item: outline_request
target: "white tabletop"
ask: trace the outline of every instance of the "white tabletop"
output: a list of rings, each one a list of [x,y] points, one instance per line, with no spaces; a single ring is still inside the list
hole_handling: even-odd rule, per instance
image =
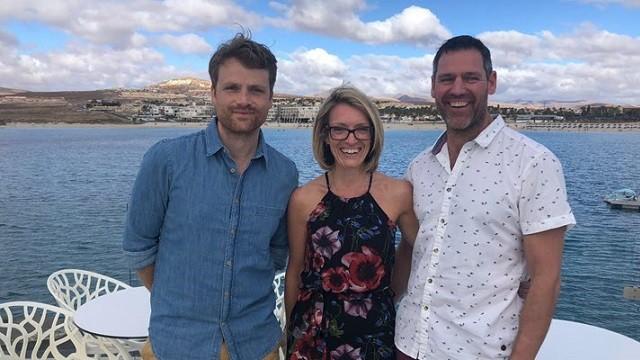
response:
[[[141,286],[121,290],[113,293],[100,296],[80,306],[73,315],[75,325],[82,330],[92,334],[106,337],[119,338],[146,338],[148,335],[148,329],[150,313],[150,296],[149,292],[145,287]]]
[[[581,323],[563,320],[553,319],[548,333],[536,359],[541,360],[635,360],[640,359],[640,342],[620,334],[601,328]]]

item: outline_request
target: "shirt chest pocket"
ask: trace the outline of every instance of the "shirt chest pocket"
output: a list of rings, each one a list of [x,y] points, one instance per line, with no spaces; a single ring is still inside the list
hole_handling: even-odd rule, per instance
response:
[[[248,204],[243,206],[239,218],[238,235],[235,241],[239,246],[259,252],[268,252],[271,239],[275,235],[279,225],[285,213],[285,208]]]

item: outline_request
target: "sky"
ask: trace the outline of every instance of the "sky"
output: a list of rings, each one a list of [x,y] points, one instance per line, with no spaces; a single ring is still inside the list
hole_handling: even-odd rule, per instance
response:
[[[429,98],[432,59],[439,45],[452,36],[467,34],[480,38],[491,50],[499,85],[492,101],[587,101],[640,106],[640,0],[477,1],[471,0],[452,1],[294,0],[288,1],[232,0],[0,0],[0,87],[37,91],[60,91],[123,88],[140,88],[167,80],[184,77],[208,78],[208,60],[219,44],[243,29],[250,29],[253,39],[269,46],[279,60],[275,93],[315,96],[344,83],[349,83],[376,97],[407,95]]]

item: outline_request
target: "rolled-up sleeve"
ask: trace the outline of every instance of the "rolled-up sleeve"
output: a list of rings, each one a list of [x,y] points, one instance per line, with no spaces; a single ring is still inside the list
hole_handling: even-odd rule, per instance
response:
[[[166,145],[161,141],[150,148],[144,156],[136,179],[133,188],[127,212],[123,240],[123,249],[129,264],[132,269],[138,270],[154,263],[157,253],[158,245],[167,205],[170,185],[170,168]]]
[[[563,170],[559,160],[551,152],[543,152],[533,159],[523,174],[522,193],[519,200],[520,218],[522,233],[526,235],[566,226],[568,230],[576,224],[575,219],[567,199]]]

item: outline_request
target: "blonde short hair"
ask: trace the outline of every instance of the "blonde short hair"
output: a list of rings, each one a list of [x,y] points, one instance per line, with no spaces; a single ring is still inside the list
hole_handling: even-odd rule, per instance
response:
[[[372,172],[377,169],[383,146],[384,131],[377,107],[373,103],[365,94],[353,86],[343,85],[332,90],[329,96],[327,97],[317,113],[313,129],[313,136],[312,143],[314,156],[320,167],[325,170],[332,170],[335,166],[335,159],[326,141],[329,135],[329,116],[332,109],[338,104],[345,104],[353,107],[361,111],[368,119],[372,128],[371,146],[363,164],[365,171]]]

